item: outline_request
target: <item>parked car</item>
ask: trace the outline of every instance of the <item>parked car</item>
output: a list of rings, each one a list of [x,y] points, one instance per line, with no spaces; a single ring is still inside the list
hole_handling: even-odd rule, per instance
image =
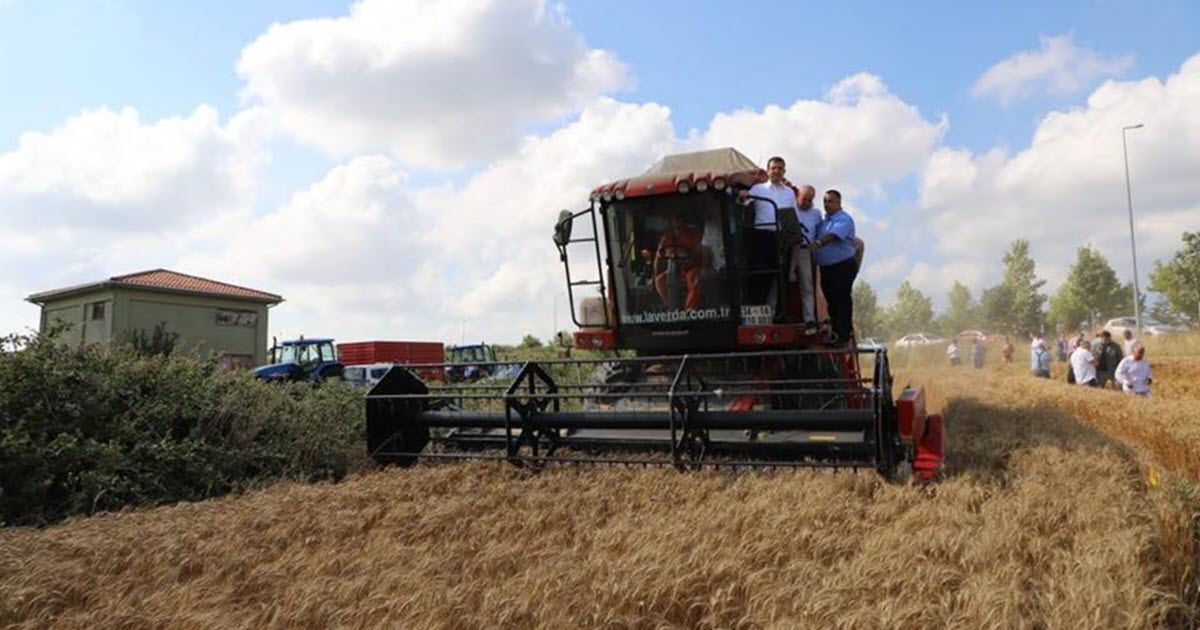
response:
[[[986,332],[979,330],[966,330],[958,333],[956,336],[960,341],[970,341],[976,339],[982,342],[988,341],[990,337]]]
[[[381,380],[387,372],[394,365],[391,363],[376,363],[372,364],[349,366],[345,367],[343,371],[342,378],[345,383],[353,387],[371,388]]]
[[[1143,322],[1143,331],[1146,335],[1155,336],[1160,335],[1177,334],[1188,331],[1186,327],[1165,324],[1154,322]]]
[[[876,337],[867,337],[858,342],[858,348],[861,350],[882,350],[886,347],[885,342],[882,338]]]
[[[1113,336],[1118,338],[1122,336],[1125,330],[1130,330],[1137,337],[1136,320],[1132,317],[1122,317],[1111,319],[1105,323],[1104,329],[1109,331]],[[1173,334],[1186,331],[1185,328],[1147,320],[1142,321],[1142,334],[1146,336]]]
[[[899,348],[925,346],[939,344],[946,340],[930,333],[913,333],[902,337],[893,344]]]
[[[1104,325],[1103,329],[1107,330],[1111,333],[1113,337],[1120,338],[1126,330],[1132,331],[1136,337],[1137,332],[1136,329],[1136,320],[1132,317],[1121,317],[1108,320]]]

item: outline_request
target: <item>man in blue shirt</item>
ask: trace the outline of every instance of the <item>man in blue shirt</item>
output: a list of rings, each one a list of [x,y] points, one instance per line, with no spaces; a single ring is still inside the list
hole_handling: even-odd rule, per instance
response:
[[[848,343],[852,336],[853,320],[852,288],[859,269],[857,254],[854,220],[842,208],[840,191],[830,189],[824,196],[825,217],[818,227],[816,237],[810,246],[816,250],[815,257],[820,270],[821,287],[825,296],[836,344]]]

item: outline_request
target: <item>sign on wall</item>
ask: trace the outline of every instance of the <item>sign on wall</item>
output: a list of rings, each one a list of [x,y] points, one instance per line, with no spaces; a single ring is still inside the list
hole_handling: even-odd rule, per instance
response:
[[[218,309],[216,319],[217,325],[234,326],[241,326],[252,327],[257,325],[258,313],[254,311],[248,311],[229,309]]]

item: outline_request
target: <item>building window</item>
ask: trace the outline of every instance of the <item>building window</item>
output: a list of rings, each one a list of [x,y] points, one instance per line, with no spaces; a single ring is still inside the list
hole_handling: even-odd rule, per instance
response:
[[[229,309],[218,309],[216,319],[217,325],[230,326],[239,326],[252,327],[257,325],[258,313],[253,311],[248,311]]]
[[[90,320],[102,320],[105,318],[106,310],[106,302],[97,302],[89,305],[90,309]]]

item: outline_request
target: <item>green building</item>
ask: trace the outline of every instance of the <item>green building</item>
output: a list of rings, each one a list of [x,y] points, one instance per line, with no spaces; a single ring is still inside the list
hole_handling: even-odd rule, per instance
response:
[[[57,320],[69,325],[62,339],[69,344],[129,343],[136,334],[151,335],[160,325],[166,332],[178,335],[176,346],[177,350],[206,355],[215,351],[227,367],[249,367],[265,364],[268,344],[268,309],[284,300],[278,295],[163,269],[157,269],[111,278],[97,282],[29,295],[27,300],[41,307],[40,326],[42,330]]]

